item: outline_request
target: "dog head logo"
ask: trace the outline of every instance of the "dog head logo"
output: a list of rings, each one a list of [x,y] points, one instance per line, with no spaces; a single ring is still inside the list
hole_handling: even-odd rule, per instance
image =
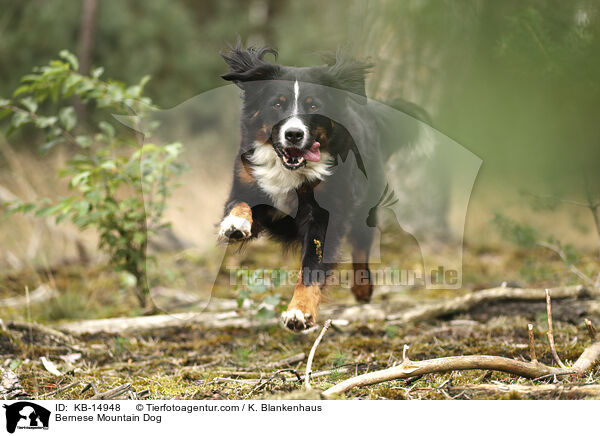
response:
[[[6,417],[6,428],[9,433],[14,433],[16,429],[48,429],[50,416],[51,412],[45,408],[34,403],[22,401],[9,405],[4,405]]]

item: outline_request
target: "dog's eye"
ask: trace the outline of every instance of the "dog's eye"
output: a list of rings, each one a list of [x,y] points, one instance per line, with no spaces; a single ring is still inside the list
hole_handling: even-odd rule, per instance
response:
[[[311,104],[313,105],[310,105],[310,110],[313,111],[313,112],[318,110],[319,108],[319,106],[315,104]]]
[[[282,106],[281,103],[275,103],[273,106],[274,109],[281,109]]]

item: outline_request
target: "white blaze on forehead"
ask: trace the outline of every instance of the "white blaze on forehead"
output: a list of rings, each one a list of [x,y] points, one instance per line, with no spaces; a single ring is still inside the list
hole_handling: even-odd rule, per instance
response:
[[[294,83],[294,100],[293,111],[293,115],[296,115],[298,112],[299,91],[299,84],[297,80]]]

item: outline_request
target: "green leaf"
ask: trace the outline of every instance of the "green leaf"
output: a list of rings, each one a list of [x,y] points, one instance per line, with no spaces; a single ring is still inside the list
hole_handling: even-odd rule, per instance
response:
[[[26,107],[28,111],[34,113],[37,111],[38,105],[31,97],[27,97],[22,99],[21,100],[21,104]]]
[[[35,118],[35,123],[36,127],[42,128],[42,129],[53,126],[56,122],[57,121],[57,117],[51,116],[52,117],[38,116],[39,117]]]
[[[61,50],[59,54],[60,57],[68,61],[71,66],[72,66],[73,70],[78,70],[79,68],[79,64],[77,59],[76,56],[67,50]]]
[[[70,185],[71,187],[75,187],[79,185],[83,181],[88,178],[91,173],[90,171],[83,171],[72,178]]]
[[[263,303],[274,306],[277,306],[281,301],[281,295],[279,294],[273,294],[275,295],[268,296],[264,298]]]
[[[10,100],[2,98],[0,98],[0,106],[3,106],[8,105],[12,102]]]
[[[76,137],[75,138],[76,143],[82,147],[83,148],[87,148],[91,146],[92,140],[89,136],[81,135]]]
[[[114,127],[110,124],[104,121],[102,121],[98,124],[100,129],[106,136],[110,138],[114,137],[115,133],[115,131]]]
[[[22,94],[30,92],[31,88],[31,86],[29,85],[22,85],[15,90],[13,94],[13,97],[16,97]]]
[[[21,212],[24,214],[26,214],[32,211],[36,208],[36,205],[33,203],[27,203],[23,205]]]
[[[54,147],[54,146],[63,141],[63,139],[62,138],[59,138],[52,140],[39,147],[39,152],[41,153],[45,153],[47,152]]]
[[[12,109],[7,108],[5,109],[0,109],[0,120],[13,113]]]
[[[14,128],[18,128],[27,123],[31,122],[32,120],[29,114],[24,112],[15,112],[11,120],[11,124]]]
[[[100,165],[100,168],[107,170],[114,170],[116,169],[116,165],[114,161],[109,160],[104,162]]]
[[[65,130],[70,131],[75,125],[77,121],[74,108],[69,106],[62,108],[59,112],[59,119],[61,123]]]
[[[94,79],[98,79],[103,73],[104,72],[104,68],[103,67],[99,67],[92,70],[91,75]]]
[[[77,74],[70,74],[72,75],[68,76],[63,85],[63,91],[64,95],[68,97],[69,96],[74,92],[76,86],[83,80],[82,76],[81,76]]]

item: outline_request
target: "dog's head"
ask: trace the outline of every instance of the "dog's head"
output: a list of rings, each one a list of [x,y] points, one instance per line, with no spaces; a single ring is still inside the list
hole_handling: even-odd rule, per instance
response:
[[[227,54],[222,55],[231,70],[221,78],[236,83],[244,92],[242,122],[245,133],[254,139],[253,146],[267,145],[272,146],[284,167],[291,171],[316,164],[326,157],[336,153],[331,144],[332,137],[339,127],[329,114],[340,114],[348,108],[348,99],[365,102],[365,76],[370,66],[347,58],[339,54],[329,64],[313,67],[287,67],[268,62],[263,58],[268,54],[276,55],[276,51],[270,48],[252,49],[243,49],[239,44]]]

